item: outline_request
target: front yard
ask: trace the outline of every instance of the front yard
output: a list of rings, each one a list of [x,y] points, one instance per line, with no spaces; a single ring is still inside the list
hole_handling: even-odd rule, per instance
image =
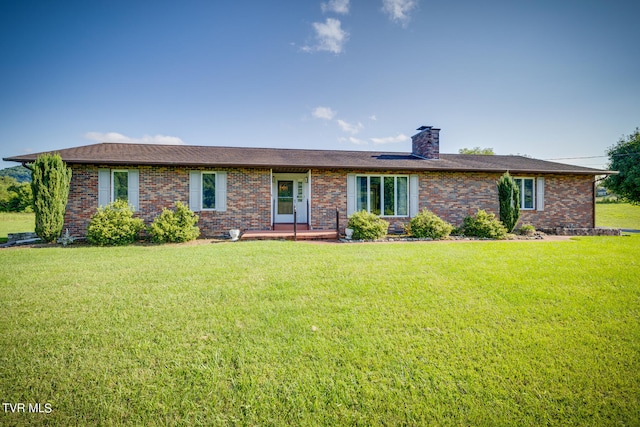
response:
[[[3,402],[49,405],[50,413],[1,412],[2,425],[336,425],[640,425],[640,236],[577,239],[564,241],[368,244],[314,244],[287,242],[251,242],[111,248],[73,247],[1,249],[0,254],[0,397]]]

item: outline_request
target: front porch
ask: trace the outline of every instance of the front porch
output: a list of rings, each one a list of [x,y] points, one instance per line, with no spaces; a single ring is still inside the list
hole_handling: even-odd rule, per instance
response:
[[[281,223],[273,225],[273,230],[248,230],[241,235],[240,240],[338,240],[338,232],[335,230],[309,230],[308,224],[297,224],[295,228],[293,223]]]

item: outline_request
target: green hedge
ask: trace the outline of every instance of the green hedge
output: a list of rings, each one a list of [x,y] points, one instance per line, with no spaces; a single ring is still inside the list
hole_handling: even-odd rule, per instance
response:
[[[425,208],[420,213],[410,220],[409,224],[405,228],[405,232],[413,237],[420,238],[443,239],[448,237],[453,230],[453,226],[439,217],[437,215]]]
[[[87,239],[89,243],[101,246],[112,245],[126,245],[138,240],[140,232],[144,229],[144,223],[142,219],[133,217],[133,207],[123,200],[117,200],[104,207],[100,207],[92,217],[88,226],[87,233]]]
[[[376,215],[363,210],[352,214],[348,221],[347,227],[353,230],[353,239],[358,240],[374,240],[382,238],[387,234],[389,223]]]
[[[177,243],[190,241],[196,239],[201,232],[197,226],[198,218],[186,205],[178,201],[174,204],[175,211],[164,208],[161,214],[157,216],[149,227],[148,231],[154,243]]]
[[[478,209],[478,210],[475,216],[469,216],[465,218],[461,230],[464,236],[494,239],[504,239],[507,234],[507,230],[503,224],[499,221],[493,213],[488,213],[484,210]]]

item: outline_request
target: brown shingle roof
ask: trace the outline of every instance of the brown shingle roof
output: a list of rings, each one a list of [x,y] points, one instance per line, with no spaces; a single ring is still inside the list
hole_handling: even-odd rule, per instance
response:
[[[439,160],[428,160],[417,157],[409,153],[357,151],[227,147],[209,146],[165,145],[110,143],[101,143],[73,148],[56,150],[67,164],[94,164],[120,166],[129,165],[178,165],[190,167],[243,167],[288,168],[351,169],[382,170],[431,171],[501,172],[508,171],[522,173],[563,173],[597,175],[613,172],[534,159],[521,156],[441,154]],[[6,161],[33,162],[40,153],[3,158]]]

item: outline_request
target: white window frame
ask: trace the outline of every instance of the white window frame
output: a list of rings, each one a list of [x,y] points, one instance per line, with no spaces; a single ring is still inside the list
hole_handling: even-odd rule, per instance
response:
[[[205,208],[204,205],[204,175],[213,175],[214,177],[215,192],[217,193],[218,189],[218,181],[217,172],[213,171],[202,171],[200,175],[200,211],[214,211],[218,210],[217,207],[217,196],[214,192],[214,208]]]
[[[370,188],[371,182],[371,178],[380,178],[381,191],[380,192],[380,217],[393,218],[406,218],[410,216],[410,175],[390,175],[386,174],[382,175],[374,174],[355,174],[355,199],[356,207],[359,202],[359,191],[358,178],[367,178],[367,202],[366,211],[371,213],[371,193]],[[394,215],[385,215],[384,210],[385,203],[384,194],[384,178],[394,178]],[[406,199],[405,204],[407,213],[398,215],[398,182],[397,178],[406,178]]]
[[[520,180],[519,193],[520,191],[520,210],[531,211],[536,210],[536,207],[538,195],[536,185],[537,187],[537,181],[535,177],[527,176],[515,176],[513,181]],[[525,201],[524,188],[525,184],[524,184],[526,180],[530,180],[532,183],[532,207],[528,208],[525,207]]]
[[[129,191],[130,193],[129,184],[129,170],[127,169],[112,169],[111,172],[111,182],[110,201],[113,202],[117,200],[116,197],[115,174],[116,173],[121,173],[123,172],[127,174],[127,203],[129,203]]]

